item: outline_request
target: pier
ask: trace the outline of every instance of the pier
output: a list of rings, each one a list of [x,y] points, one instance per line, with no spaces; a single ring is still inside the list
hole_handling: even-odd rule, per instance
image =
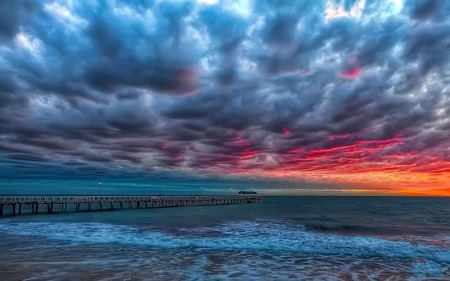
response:
[[[0,196],[0,216],[8,214],[12,215],[35,214],[45,214],[76,212],[84,212],[103,211],[121,209],[138,209],[161,208],[175,207],[196,206],[204,206],[253,203],[257,203],[261,202],[261,197],[254,195],[207,196],[115,196]]]

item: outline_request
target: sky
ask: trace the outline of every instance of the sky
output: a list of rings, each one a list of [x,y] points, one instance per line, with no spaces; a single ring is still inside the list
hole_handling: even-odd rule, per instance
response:
[[[149,178],[153,177],[207,179],[213,182],[242,181],[266,184],[266,192],[320,194],[332,190],[333,194],[426,195],[450,195],[450,1],[428,0],[347,0],[343,1],[207,0],[51,1],[3,0],[0,4],[0,185],[7,186],[11,180],[44,177],[48,179],[109,178]],[[275,184],[287,181],[291,184]]]

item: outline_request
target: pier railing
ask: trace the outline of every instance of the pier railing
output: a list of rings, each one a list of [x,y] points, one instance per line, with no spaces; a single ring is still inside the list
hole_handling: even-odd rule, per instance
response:
[[[86,211],[99,211],[119,209],[176,207],[187,206],[222,205],[232,204],[257,203],[261,201],[260,196],[250,195],[209,196],[150,196],[133,195],[129,196],[119,195],[83,196],[78,195],[74,196],[0,196],[0,216],[5,214],[18,215],[24,214],[53,213],[57,212],[64,213],[73,211],[77,212]]]

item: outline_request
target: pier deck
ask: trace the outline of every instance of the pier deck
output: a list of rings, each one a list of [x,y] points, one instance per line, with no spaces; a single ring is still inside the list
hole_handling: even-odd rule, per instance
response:
[[[0,196],[0,216],[8,214],[12,215],[33,214],[46,213],[50,214],[55,213],[78,212],[87,211],[102,211],[118,209],[163,208],[171,207],[194,206],[224,205],[231,204],[258,203],[262,200],[259,196],[251,195],[210,196],[122,196],[109,196]]]

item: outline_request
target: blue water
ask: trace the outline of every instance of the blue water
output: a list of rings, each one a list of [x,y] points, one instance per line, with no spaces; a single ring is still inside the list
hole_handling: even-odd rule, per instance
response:
[[[450,280],[450,199],[440,198],[368,197],[265,197],[262,204],[255,204],[157,209],[125,210],[106,212],[65,214],[11,217],[0,220],[0,276],[0,280],[137,280]]]

